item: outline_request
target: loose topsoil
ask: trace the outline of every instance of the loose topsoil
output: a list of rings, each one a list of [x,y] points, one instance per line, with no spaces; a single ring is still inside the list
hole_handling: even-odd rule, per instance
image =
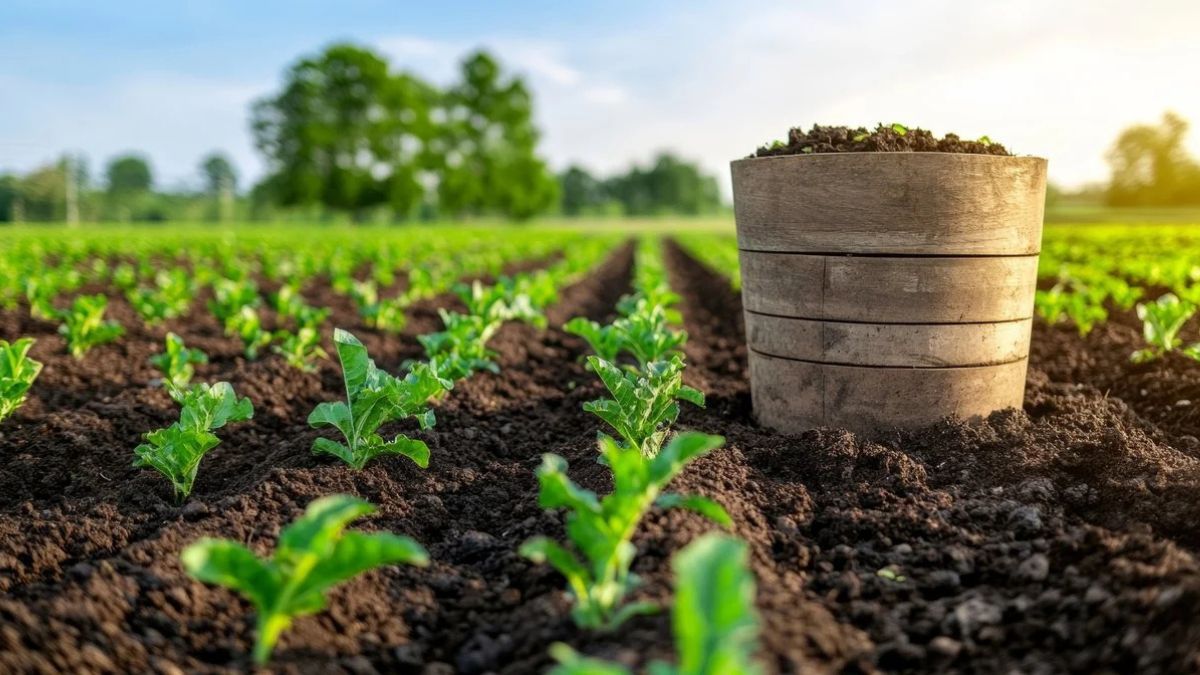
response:
[[[933,152],[1000,155],[1005,156],[1011,155],[1003,145],[983,140],[965,140],[952,133],[948,133],[942,138],[938,138],[929,131],[920,128],[899,129],[881,124],[871,131],[864,127],[854,128],[835,126],[813,125],[807,132],[798,127],[790,129],[786,142],[777,142],[771,145],[760,147],[752,157],[762,157],[800,154],[854,152]]]
[[[522,560],[515,549],[535,533],[562,537],[562,516],[537,507],[534,471],[544,451],[566,456],[575,480],[596,490],[610,487],[605,468],[595,462],[596,419],[579,408],[601,390],[578,361],[586,346],[557,327],[576,314],[604,320],[628,285],[632,257],[627,247],[562,296],[545,331],[510,324],[494,339],[502,373],[483,373],[459,385],[438,409],[438,426],[420,434],[433,449],[427,471],[402,458],[383,459],[358,472],[308,451],[317,433],[304,424],[313,405],[342,396],[339,369],[327,361],[311,376],[289,369],[275,356],[248,364],[203,311],[167,326],[215,357],[198,377],[227,380],[256,403],[255,420],[222,429],[222,443],[204,460],[192,499],[177,508],[161,476],[129,466],[140,433],[171,421],[175,406],[149,382],[156,375],[144,361],[160,345],[162,329],[140,329],[76,362],[65,356],[51,325],[28,321],[22,311],[0,314],[2,335],[33,334],[46,367],[29,401],[0,431],[0,673],[237,672],[250,670],[253,610],[234,593],[188,580],[177,561],[180,549],[201,535],[235,538],[266,554],[279,530],[315,498],[338,491],[360,495],[381,508],[357,527],[406,533],[427,545],[433,561],[429,568],[391,567],[369,572],[334,590],[328,612],[299,620],[278,646],[270,671],[315,673],[537,673],[550,665],[545,649],[555,641],[634,666],[673,655],[669,615],[637,618],[610,635],[582,633],[570,622],[563,580],[552,569]],[[1084,339],[1058,327],[1036,326],[1025,410],[1002,412],[975,426],[952,421],[871,443],[831,428],[788,437],[766,432],[751,420],[740,302],[727,283],[672,245],[667,259],[689,332],[687,381],[709,393],[707,409],[686,408],[678,426],[726,435],[726,447],[690,465],[672,489],[704,494],[725,504],[751,550],[762,623],[761,657],[769,672],[1200,673],[1200,462],[1193,419],[1178,400],[1200,400],[1200,368],[1172,361],[1143,371],[1115,366],[1129,355],[1121,321]],[[637,536],[641,599],[669,600],[669,556],[712,525],[690,513],[654,511]],[[418,306],[404,335],[367,342],[383,367],[392,368],[419,352],[414,335],[435,328],[438,299]],[[368,336],[349,307],[335,304],[334,323]],[[117,316],[134,327],[129,308],[114,299]],[[1146,386],[1124,384],[1122,374],[1144,378]]]

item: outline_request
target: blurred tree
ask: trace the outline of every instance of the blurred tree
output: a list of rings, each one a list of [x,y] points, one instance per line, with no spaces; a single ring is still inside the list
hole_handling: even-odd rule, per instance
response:
[[[17,222],[21,220],[22,201],[21,180],[16,174],[0,174],[0,222]]]
[[[214,151],[208,155],[201,161],[200,170],[204,177],[206,193],[215,201],[215,213],[217,221],[226,222],[232,219],[237,176],[231,161],[223,153]]]
[[[442,162],[438,185],[439,203],[443,210],[454,215],[475,214],[493,211],[518,219],[527,218],[550,207],[558,198],[558,183],[535,151],[540,136],[532,122],[532,97],[520,76],[505,77],[497,61],[485,51],[476,51],[461,64],[461,81],[448,91],[443,101],[438,136]]]
[[[24,218],[34,221],[63,221],[66,216],[66,173],[58,162],[38,168],[27,175],[21,180],[20,192],[24,208]]]
[[[114,158],[109,162],[106,173],[109,195],[130,195],[150,190],[153,182],[151,169],[147,160],[142,155],[130,153]]]
[[[1200,204],[1200,165],[1189,156],[1183,143],[1188,127],[1187,122],[1175,113],[1166,112],[1159,125],[1137,125],[1124,129],[1107,155],[1112,172],[1107,198],[1109,204],[1116,206],[1167,206]]]
[[[255,103],[252,114],[252,127],[257,147],[267,156],[269,175],[263,188],[281,205],[320,206],[363,214],[367,208],[386,203],[402,215],[412,211],[425,193],[418,176],[428,160],[426,143],[431,134],[430,109],[434,90],[410,74],[391,75],[386,61],[372,50],[349,44],[336,44],[315,56],[301,59],[288,70],[282,93]]]
[[[610,178],[603,183],[604,191],[622,203],[626,215],[649,215],[670,214],[695,215],[714,212],[719,209],[721,203],[718,185],[715,178],[706,174],[694,163],[681,159],[670,153],[661,153],[648,170],[635,166],[628,173]]]
[[[570,166],[559,178],[561,186],[561,209],[564,215],[573,216],[598,213],[602,211],[609,200],[603,185],[600,181],[583,168],[578,166]]]

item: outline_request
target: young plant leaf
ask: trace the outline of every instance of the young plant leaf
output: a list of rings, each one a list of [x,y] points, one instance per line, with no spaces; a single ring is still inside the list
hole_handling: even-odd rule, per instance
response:
[[[28,353],[35,341],[30,338],[21,338],[11,343],[0,339],[0,423],[23,404],[31,385],[41,372],[43,364],[28,357]]]
[[[378,369],[359,340],[348,332],[338,329],[333,337],[343,370],[347,398],[345,402],[329,402],[318,405],[309,416],[308,422],[311,427],[333,426],[340,431],[346,442],[342,444],[328,439],[317,439],[313,446],[313,452],[334,455],[356,469],[361,469],[372,459],[383,454],[398,454],[407,456],[424,469],[428,465],[429,451],[425,443],[401,435],[387,442],[376,432],[383,423],[414,417],[424,429],[434,424],[434,416],[428,402],[451,388],[453,383],[442,378],[427,364],[417,363],[402,380]]]
[[[672,615],[678,666],[656,661],[646,671],[651,675],[758,675],[764,671],[754,659],[758,638],[759,622],[755,608],[755,581],[749,570],[748,548],[744,542],[727,536],[709,533],[700,537],[672,557],[672,566],[675,576],[675,597]],[[632,672],[620,665],[580,655],[565,644],[557,643],[550,648],[550,654],[559,663],[548,675],[627,675]]]
[[[104,295],[81,295],[75,299],[70,309],[57,313],[63,322],[58,331],[65,338],[71,355],[78,359],[95,346],[113,341],[125,333],[123,328],[117,321],[104,321],[108,300]]]
[[[221,441],[211,432],[229,423],[248,420],[253,416],[253,406],[247,398],[238,399],[231,385],[225,381],[212,385],[201,384],[183,391],[179,401],[182,407],[179,421],[167,427],[143,435],[146,442],[135,447],[134,467],[147,467],[156,469],[171,481],[177,502],[183,502],[192,490],[200,462],[206,454]]]
[[[188,574],[203,582],[227,587],[245,596],[256,607],[258,628],[253,656],[257,663],[266,664],[280,636],[297,617],[322,611],[326,606],[326,592],[335,585],[381,565],[394,564],[428,565],[428,555],[422,546],[408,537],[385,533],[344,532],[351,521],[374,512],[374,507],[366,501],[344,495],[334,495],[311,502],[303,516],[282,530],[273,558],[261,560],[239,543],[227,540],[202,539],[188,546],[180,557]]]
[[[611,629],[629,617],[647,611],[647,605],[639,604],[625,608],[624,599],[637,582],[630,569],[636,550],[631,541],[643,516],[659,499],[663,488],[692,460],[721,446],[722,437],[686,432],[672,440],[657,457],[649,458],[636,449],[623,448],[611,439],[601,438],[600,443],[602,458],[613,471],[614,491],[603,498],[578,486],[566,475],[567,462],[557,455],[546,454],[538,471],[540,505],[547,509],[567,509],[566,530],[574,549],[570,550],[544,537],[530,539],[520,548],[521,554],[536,562],[548,562],[566,578],[575,604],[572,615],[578,625],[585,628]],[[661,502],[664,507],[690,507],[723,523],[729,523],[728,515],[717,504],[698,498],[672,496]]]
[[[651,362],[646,365],[645,372],[627,371],[594,356],[588,357],[589,366],[600,378],[613,398],[584,403],[583,409],[598,416],[615,430],[626,447],[636,448],[646,456],[653,456],[658,452],[668,432],[668,426],[678,418],[680,399],[701,407],[705,404],[703,393],[682,384],[683,361],[681,356],[674,354],[667,360]]]
[[[207,363],[207,356],[200,349],[190,349],[186,347],[181,337],[172,332],[166,335],[165,352],[150,357],[150,363],[164,374],[163,385],[174,400],[180,401],[194,374],[194,364],[200,364]]]

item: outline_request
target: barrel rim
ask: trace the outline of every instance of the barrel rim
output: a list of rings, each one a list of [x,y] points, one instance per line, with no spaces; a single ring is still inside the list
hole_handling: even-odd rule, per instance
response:
[[[1048,159],[1034,155],[996,155],[976,153],[957,153],[934,151],[869,151],[867,152],[843,152],[778,155],[763,157],[745,157],[729,161],[731,167],[757,162],[776,160],[789,160],[851,161],[847,158],[855,158],[855,161],[866,161],[862,158],[902,157],[909,158],[919,156],[926,156],[932,158],[962,158],[961,161],[993,161],[1000,162],[1009,161],[1048,164]]]

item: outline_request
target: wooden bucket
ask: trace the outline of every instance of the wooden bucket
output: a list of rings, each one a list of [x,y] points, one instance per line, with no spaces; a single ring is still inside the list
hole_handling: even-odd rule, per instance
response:
[[[1022,407],[1044,210],[1046,160],[1039,158],[963,154],[898,152],[822,154],[743,159],[731,163],[753,404],[760,423],[791,434],[822,426],[841,427],[871,436],[895,427],[917,428],[951,415],[969,420],[1001,409]]]

